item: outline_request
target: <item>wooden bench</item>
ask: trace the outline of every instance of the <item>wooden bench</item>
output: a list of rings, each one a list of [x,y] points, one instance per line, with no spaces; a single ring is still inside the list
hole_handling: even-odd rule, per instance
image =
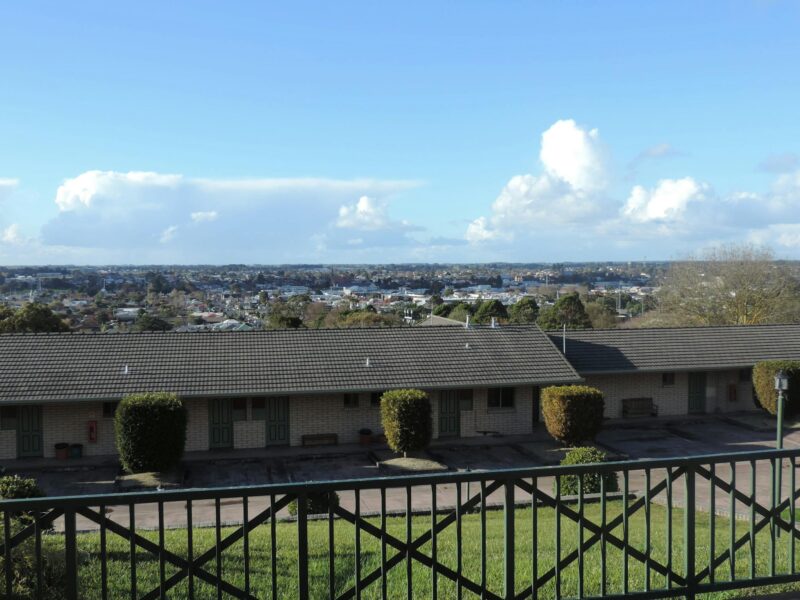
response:
[[[658,415],[658,407],[653,401],[653,399],[648,397],[643,397],[639,398],[628,398],[622,400],[622,415],[624,418],[631,417],[654,417]]]
[[[301,440],[302,446],[311,446],[334,445],[338,445],[338,435],[335,433],[325,433],[321,434],[305,434],[301,436]]]

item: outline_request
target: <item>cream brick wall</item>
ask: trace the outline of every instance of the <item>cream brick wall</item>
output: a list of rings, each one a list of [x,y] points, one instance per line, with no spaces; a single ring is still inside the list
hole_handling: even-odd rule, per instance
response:
[[[345,408],[341,394],[313,396],[290,396],[289,401],[290,425],[290,445],[295,446],[301,445],[303,435],[316,434],[337,433],[339,444],[358,443],[358,430],[362,428],[370,428],[376,433],[382,431],[379,406],[370,406],[370,393],[361,393],[359,397],[358,408]]]
[[[688,385],[689,375],[685,372],[676,372],[674,386],[668,387],[662,386],[662,373],[648,373],[601,375],[586,375],[586,385],[599,388],[605,395],[605,416],[611,418],[622,418],[622,398],[652,397],[659,410],[661,416],[688,414]],[[752,386],[751,382],[739,382],[738,370],[706,372],[706,413],[752,410],[757,409],[753,403]],[[729,401],[729,385],[736,386],[736,402]]]
[[[605,416],[609,418],[622,418],[622,398],[651,397],[658,408],[659,416],[676,415],[683,415],[688,413],[688,373],[676,373],[674,386],[667,387],[662,386],[662,373],[636,373],[632,374],[587,375],[585,385],[600,389],[605,394]]]
[[[240,449],[251,448],[261,448],[265,447],[266,441],[266,424],[265,420],[253,420],[252,403],[249,399],[247,405],[247,420],[234,422],[234,429],[233,434],[234,444],[234,448]]]
[[[0,459],[15,459],[17,452],[16,431],[12,430],[0,430]]]
[[[43,447],[44,457],[55,457],[55,443],[83,444],[83,455],[90,456],[115,455],[116,451],[113,419],[103,419],[102,403],[96,402],[89,403],[78,403],[43,405],[42,410]],[[97,421],[97,442],[89,442],[88,435],[88,423],[92,420]]]
[[[204,451],[209,449],[209,432],[208,409],[208,399],[187,399],[186,403],[188,415],[187,424],[187,428],[186,451]]]
[[[477,388],[473,390],[473,411],[461,411],[461,437],[471,437],[481,435],[478,431],[493,431],[508,435],[518,435],[531,433],[533,429],[533,387],[529,386],[515,387],[515,407],[510,409],[488,408],[488,388]],[[436,424],[438,427],[438,400],[436,404],[437,414]]]

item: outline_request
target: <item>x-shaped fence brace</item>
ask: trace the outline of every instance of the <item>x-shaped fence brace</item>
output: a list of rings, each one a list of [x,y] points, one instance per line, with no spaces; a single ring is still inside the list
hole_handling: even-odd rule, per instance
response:
[[[557,564],[541,575],[537,575],[527,588],[515,595],[515,600],[536,598],[538,592],[584,553],[599,543],[609,544],[655,572],[667,578],[669,584],[679,588],[687,585],[686,577],[651,557],[649,548],[644,552],[612,533],[629,518],[647,506],[648,500],[667,490],[672,483],[684,476],[686,469],[681,467],[667,472],[667,476],[630,504],[617,516],[603,525],[599,525],[558,498],[539,489],[533,481],[520,479],[509,482],[498,480],[484,485],[482,490],[467,499],[436,522],[434,526],[409,542],[389,534],[384,527],[378,527],[361,516],[339,506],[331,508],[331,512],[397,552],[377,568],[364,575],[351,587],[339,595],[337,600],[348,600],[356,596],[357,591],[387,576],[388,572],[405,561],[415,561],[467,590],[489,600],[501,600],[500,596],[486,589],[486,581],[476,582],[421,551],[422,547],[457,521],[459,516],[475,510],[485,499],[508,483],[528,494],[533,502],[558,510],[560,515],[592,534],[578,548],[559,558]],[[236,598],[258,600],[255,596],[202,567],[212,560],[221,558],[221,554],[294,500],[296,495],[288,494],[281,497],[201,554],[191,559],[182,557],[113,520],[100,511],[84,507],[76,509],[76,513],[132,543],[132,547],[139,548],[178,568],[176,572],[162,581],[158,587],[141,596],[143,600],[155,600],[187,578],[195,577]],[[750,530],[735,541],[732,547],[733,554],[748,543],[753,543],[753,536],[770,524],[800,539],[800,531],[780,515],[800,494],[800,489],[792,490],[791,495],[772,508],[768,508],[703,466],[693,466],[694,472],[759,515],[761,519],[751,525]],[[32,522],[8,538],[8,545],[11,550],[39,531],[51,527],[55,520],[64,514],[64,509],[53,509],[32,517]],[[714,557],[710,564],[694,574],[694,582],[702,582],[715,569],[731,559],[730,547]],[[6,543],[0,544],[0,554],[6,553]]]

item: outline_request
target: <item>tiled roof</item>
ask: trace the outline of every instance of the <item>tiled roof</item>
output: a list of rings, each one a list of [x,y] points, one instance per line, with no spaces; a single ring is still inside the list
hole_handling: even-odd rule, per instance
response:
[[[514,384],[529,385],[578,381],[579,377],[542,331],[533,325],[495,328],[420,327],[230,332],[91,334],[0,334],[0,402],[29,402],[118,398],[130,393],[145,391],[172,391],[184,396],[271,394],[376,390],[410,386],[428,388]]]
[[[706,370],[749,367],[762,360],[777,359],[800,359],[800,325],[759,325],[745,326],[638,329],[566,331],[566,357],[580,374],[650,371]],[[562,332],[550,331],[549,335],[556,346],[562,349]]]

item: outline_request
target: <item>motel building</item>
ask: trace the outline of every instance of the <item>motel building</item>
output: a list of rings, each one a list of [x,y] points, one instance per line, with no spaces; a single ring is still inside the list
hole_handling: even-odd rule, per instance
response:
[[[635,329],[544,332],[534,325],[493,327],[462,326],[225,332],[95,334],[91,333],[0,334],[0,459],[55,457],[55,444],[82,444],[85,456],[115,455],[113,414],[120,399],[131,393],[161,391],[178,393],[188,408],[187,452],[356,443],[360,428],[381,432],[379,401],[384,390],[413,387],[428,391],[432,402],[435,439],[488,435],[526,435],[540,427],[539,391],[549,385],[584,384],[599,388],[606,396],[606,418],[614,419],[756,410],[750,377],[754,363],[769,359],[800,359],[800,325],[777,325],[664,329]]]

